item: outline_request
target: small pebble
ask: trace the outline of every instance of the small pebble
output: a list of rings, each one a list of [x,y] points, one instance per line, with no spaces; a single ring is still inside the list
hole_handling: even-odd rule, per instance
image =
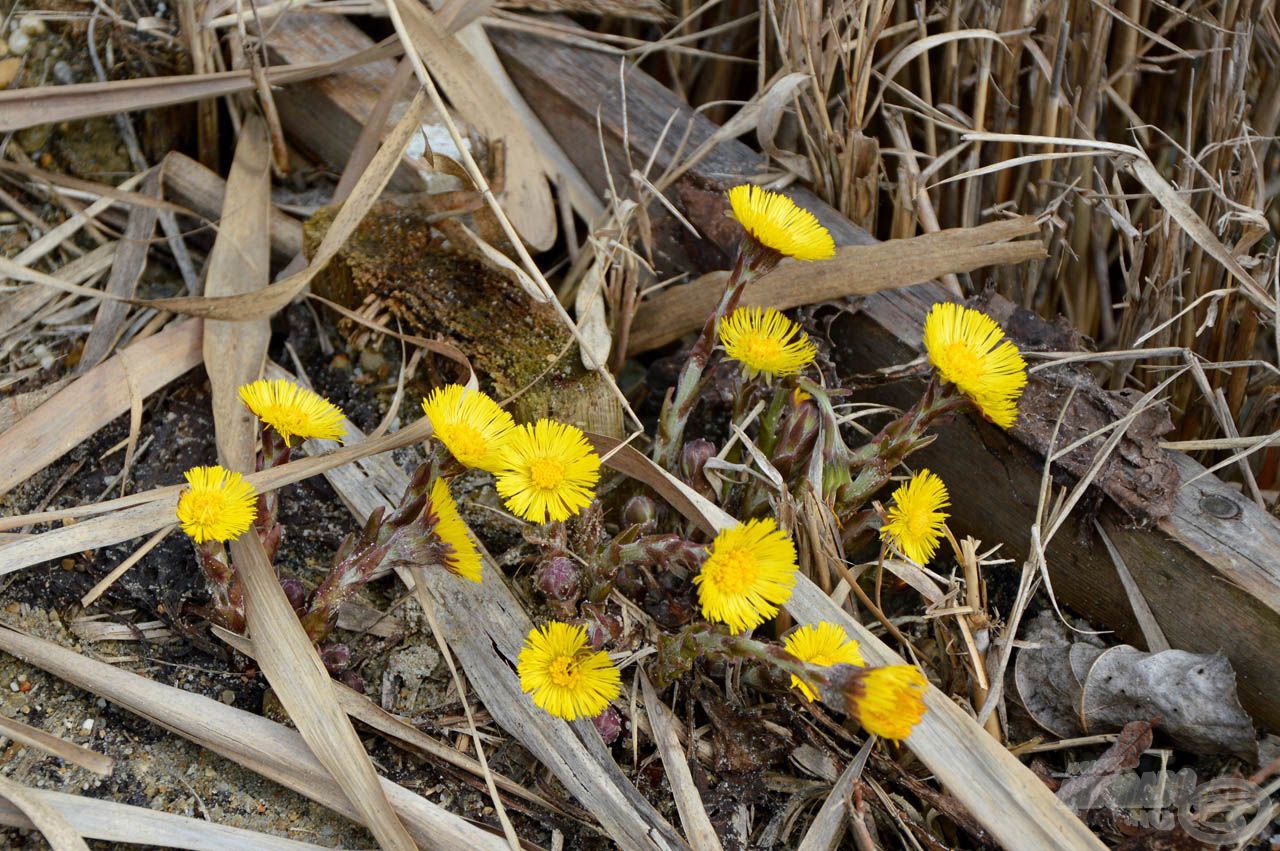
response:
[[[96,706],[100,709],[105,709],[107,706],[107,701],[103,698],[98,698],[96,702]]]
[[[7,225],[16,223],[18,219],[17,215],[10,211],[0,211],[0,225]]]
[[[10,686],[11,691],[17,693],[19,690],[19,685],[17,681],[11,681]]]
[[[21,56],[26,54],[30,48],[31,44],[31,40],[29,35],[20,29],[10,35],[8,41],[8,48],[10,52],[17,56]]]
[[[94,719],[86,719],[81,725],[81,730],[86,733],[91,733],[94,726]]]
[[[234,705],[236,697],[235,692],[229,689],[226,689],[221,692],[219,696],[220,701],[227,705]]]
[[[46,26],[43,19],[31,14],[23,16],[19,23],[19,30],[25,33],[29,36],[39,35],[45,32]]]
[[[0,88],[8,87],[15,79],[21,67],[23,59],[17,57],[9,57],[4,59],[0,59]],[[0,46],[4,43],[0,41]]]
[[[64,60],[60,60],[53,64],[52,75],[57,82],[65,85],[74,82],[74,74],[69,63]]]

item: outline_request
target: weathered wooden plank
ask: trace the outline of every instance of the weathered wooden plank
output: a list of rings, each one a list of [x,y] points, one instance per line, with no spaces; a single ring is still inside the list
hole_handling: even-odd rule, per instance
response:
[[[1101,521],[1129,566],[1172,645],[1188,650],[1226,653],[1237,670],[1241,700],[1261,725],[1280,730],[1280,682],[1270,661],[1280,638],[1280,523],[1211,476],[1159,493],[1171,469],[1188,482],[1204,468],[1179,453],[1164,453],[1148,462],[1163,475],[1143,494],[1142,468],[1122,461],[1103,483],[1110,499],[1100,507]],[[626,123],[617,59],[525,33],[516,36],[493,29],[489,35],[528,102],[589,181],[601,191],[607,186],[606,167],[595,144],[598,117],[609,166],[617,182],[626,182],[628,144],[632,163],[655,159],[651,179],[710,137],[716,128],[647,75],[632,68],[626,74]],[[1009,557],[1024,557],[1043,464],[1041,434],[1007,433],[968,419],[951,424],[934,445],[916,458],[953,484],[955,526],[986,541],[1005,541]],[[667,269],[699,273],[725,267],[737,227],[724,217],[724,191],[731,184],[764,170],[762,158],[739,142],[723,142],[667,189],[667,196],[704,235],[697,240],[652,204],[659,261]],[[922,317],[932,304],[949,297],[939,284],[929,283],[866,297],[858,314],[840,319],[833,328],[841,361],[859,373],[908,360],[920,353]],[[1113,563],[1088,525],[1067,525],[1048,551],[1054,587],[1061,601],[1126,641],[1142,642]],[[795,200],[816,213],[841,244],[868,245],[876,241],[803,189],[789,191]],[[1131,510],[1148,510],[1158,517],[1155,529],[1142,528],[1115,504],[1117,500]],[[909,404],[916,390],[902,386],[883,389],[880,399]]]

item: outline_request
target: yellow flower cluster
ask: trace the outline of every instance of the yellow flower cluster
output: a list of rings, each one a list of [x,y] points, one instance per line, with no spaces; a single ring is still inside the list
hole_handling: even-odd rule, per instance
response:
[[[582,431],[574,426],[543,418],[532,424],[516,425],[510,415],[486,394],[455,385],[435,389],[422,405],[437,438],[460,464],[494,473],[498,491],[512,512],[535,523],[562,521],[577,514],[593,500],[601,462]]]

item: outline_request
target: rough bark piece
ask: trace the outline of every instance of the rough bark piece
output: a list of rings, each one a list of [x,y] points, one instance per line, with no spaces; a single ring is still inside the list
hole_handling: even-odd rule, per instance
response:
[[[1280,729],[1280,684],[1270,660],[1280,641],[1280,522],[1211,476],[1193,480],[1204,468],[1183,454],[1164,452],[1182,480],[1165,517],[1154,511],[1158,531],[1133,527],[1133,520],[1113,504],[1103,504],[1100,518],[1173,646],[1197,652],[1224,651],[1237,671],[1241,702],[1263,726]],[[613,58],[527,33],[512,34],[490,27],[490,37],[526,100],[592,184],[602,191],[608,183],[596,140],[598,125],[613,175],[628,174],[624,144],[637,164],[653,156],[653,176],[712,136],[716,127],[647,75],[630,67],[627,72],[625,136],[618,64]],[[965,418],[945,428],[937,441],[915,458],[950,482],[960,482],[973,498],[952,500],[955,526],[987,541],[1005,541],[1009,558],[1024,556],[1044,459],[1035,449],[984,423]],[[653,204],[656,258],[667,268],[695,274],[724,268],[738,227],[725,216],[725,188],[765,169],[762,157],[734,140],[720,144],[667,191],[668,198],[706,237],[698,240]],[[930,283],[866,297],[857,315],[839,318],[832,326],[839,360],[852,371],[865,372],[919,356],[923,318],[931,304],[950,298],[940,285]],[[1048,553],[1058,599],[1131,643],[1142,641],[1123,586],[1104,547],[1073,519],[1060,531]],[[875,240],[804,189],[787,192],[829,227],[838,245],[871,244]],[[910,405],[919,388],[897,384],[878,395],[885,402]],[[1188,617],[1194,612],[1213,612],[1213,617]]]
[[[550,304],[535,302],[518,283],[477,259],[451,250],[431,223],[431,211],[411,197],[387,199],[376,204],[333,261],[312,283],[316,293],[350,308],[357,308],[370,294],[382,300],[409,333],[424,335],[444,334],[469,355],[477,371],[489,380],[499,399],[529,388],[513,401],[513,415],[522,422],[548,416],[579,425],[587,430],[618,436],[622,429],[621,407],[599,374],[583,369],[576,345]],[[332,207],[317,213],[306,225],[308,253],[312,253],[332,218]]]

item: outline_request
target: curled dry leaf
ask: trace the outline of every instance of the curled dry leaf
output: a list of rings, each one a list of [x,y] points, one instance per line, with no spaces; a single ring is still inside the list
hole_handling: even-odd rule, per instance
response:
[[[1193,752],[1217,754],[1226,751],[1254,763],[1258,757],[1252,721],[1240,706],[1236,692],[1235,673],[1227,659],[1220,654],[1196,654],[1174,649],[1152,654],[1127,645],[1104,649],[1094,636],[1083,633],[1073,635],[1047,610],[1030,623],[1026,636],[1031,645],[1021,650],[1015,664],[1015,685],[1025,708],[1037,724],[1060,738],[1118,730],[1133,721],[1153,721],[1177,746]]]
[[[1193,752],[1215,754],[1227,751],[1252,763],[1257,761],[1257,748],[1252,721],[1240,706],[1236,693],[1235,673],[1226,657],[1219,654],[1196,654],[1174,649],[1151,655],[1127,645],[1106,650],[1095,660],[1083,685],[1081,716],[1090,730],[1115,728],[1133,720],[1161,718],[1160,727],[1181,746]]]

